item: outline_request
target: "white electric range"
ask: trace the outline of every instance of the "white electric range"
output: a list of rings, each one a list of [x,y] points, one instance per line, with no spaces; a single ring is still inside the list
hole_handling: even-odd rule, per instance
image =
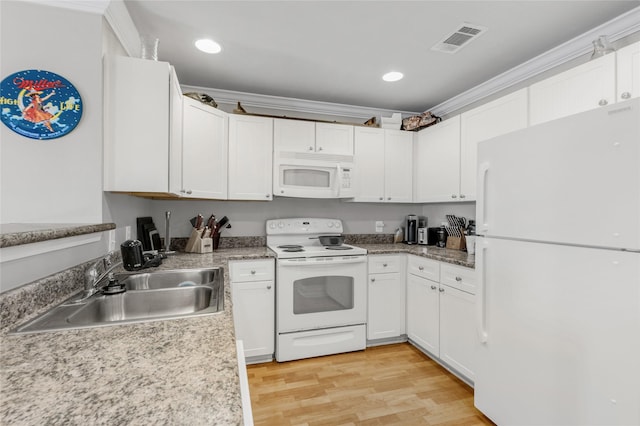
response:
[[[342,221],[335,219],[306,218],[271,219],[266,222],[267,245],[276,255],[276,361],[284,361],[366,349],[366,297],[367,253],[366,249],[344,244],[337,246],[324,246],[319,242],[318,236],[341,236],[343,229]]]

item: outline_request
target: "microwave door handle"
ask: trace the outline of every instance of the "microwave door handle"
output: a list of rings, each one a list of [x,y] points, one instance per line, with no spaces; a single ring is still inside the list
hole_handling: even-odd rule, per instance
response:
[[[336,166],[337,173],[337,177],[336,181],[337,185],[336,192],[336,197],[339,198],[340,196],[342,185],[342,169],[340,164],[338,163]]]

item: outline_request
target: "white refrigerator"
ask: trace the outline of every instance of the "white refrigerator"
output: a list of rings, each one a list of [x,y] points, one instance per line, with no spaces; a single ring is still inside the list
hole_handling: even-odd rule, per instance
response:
[[[475,385],[475,406],[498,425],[640,425],[640,100],[634,99],[532,127],[480,143],[478,147],[478,176],[476,266],[478,280],[476,317],[479,340]]]

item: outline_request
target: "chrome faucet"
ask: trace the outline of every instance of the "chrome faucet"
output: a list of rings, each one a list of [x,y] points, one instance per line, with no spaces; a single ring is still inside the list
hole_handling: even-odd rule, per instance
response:
[[[80,300],[84,300],[90,297],[98,291],[102,286],[99,285],[102,280],[109,275],[110,275],[113,270],[120,265],[122,265],[122,261],[115,261],[117,253],[116,251],[110,252],[104,257],[95,262],[85,273],[85,285],[84,292]],[[103,274],[98,274],[98,268],[101,263],[103,266]]]

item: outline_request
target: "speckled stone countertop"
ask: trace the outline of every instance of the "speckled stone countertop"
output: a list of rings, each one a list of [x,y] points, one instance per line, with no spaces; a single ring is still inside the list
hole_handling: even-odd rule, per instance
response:
[[[6,224],[0,224],[0,248],[32,243],[87,234],[110,230],[116,228],[115,223],[95,224],[37,224],[10,223]]]
[[[42,308],[22,318],[15,324],[5,317],[0,335],[0,424],[15,425],[67,424],[118,424],[137,425],[160,424],[183,425],[235,425],[243,423],[234,329],[231,311],[230,288],[228,284],[228,260],[270,258],[273,254],[264,247],[221,250],[212,254],[179,254],[165,259],[159,269],[194,268],[220,266],[225,269],[225,307],[222,313],[192,318],[59,332],[19,335],[9,335],[6,330],[35,316],[47,308]],[[30,300],[22,294],[21,300]]]
[[[367,249],[369,255],[382,254],[406,253],[428,258],[439,261],[453,264],[471,268],[475,268],[475,255],[470,255],[466,252],[462,251],[435,247],[436,246],[409,245],[402,243],[397,244],[358,244],[358,246]]]

